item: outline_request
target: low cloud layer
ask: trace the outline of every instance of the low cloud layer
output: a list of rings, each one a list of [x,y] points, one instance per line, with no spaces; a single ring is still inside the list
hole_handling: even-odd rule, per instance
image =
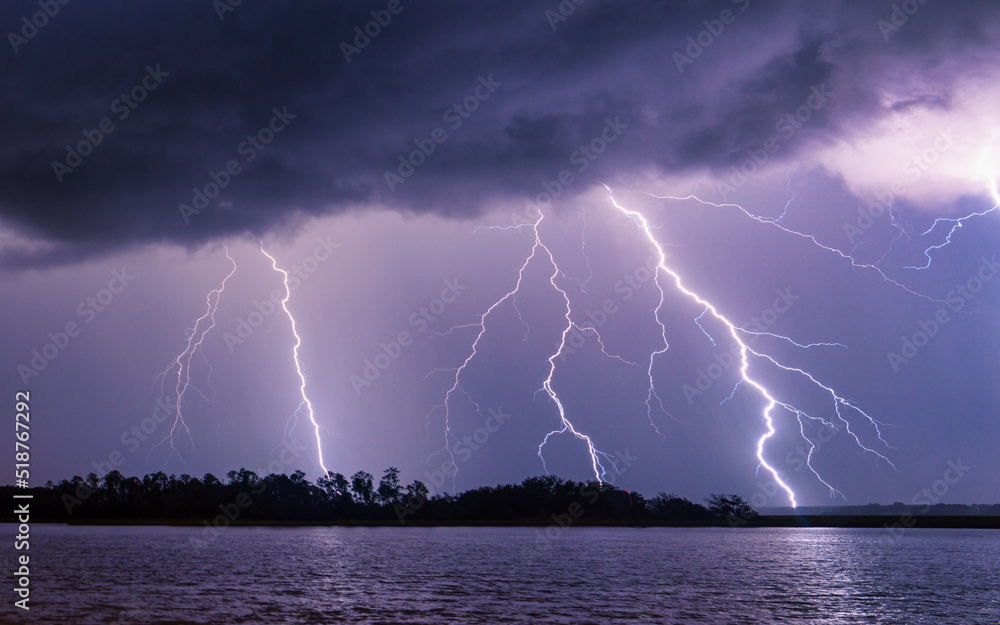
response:
[[[458,217],[474,217],[495,202],[534,198],[565,169],[573,174],[572,194],[593,183],[647,175],[669,177],[707,171],[721,178],[773,138],[785,143],[769,163],[820,161],[846,178],[874,184],[857,142],[878,148],[884,138],[905,134],[907,118],[967,121],[959,132],[975,134],[988,109],[1000,18],[990,3],[969,1],[944,4],[841,2],[812,6],[744,0],[709,2],[500,1],[419,3],[405,0],[302,7],[299,3],[106,2],[99,9],[81,2],[7,2],[0,11],[8,46],[0,56],[0,217],[33,243],[0,248],[0,262],[9,268],[54,264],[154,241],[196,245],[223,235],[265,231],[304,216],[377,206]],[[808,123],[781,128],[781,120],[816,101],[818,90],[831,96],[810,109]],[[886,159],[874,148],[870,162]]]

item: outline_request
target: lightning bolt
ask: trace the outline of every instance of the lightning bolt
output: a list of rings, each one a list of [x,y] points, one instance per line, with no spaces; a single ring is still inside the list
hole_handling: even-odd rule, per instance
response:
[[[316,439],[318,462],[323,472],[323,477],[330,473],[324,463],[321,435],[321,427],[315,417],[313,406],[306,392],[307,383],[299,353],[302,341],[297,329],[297,325],[294,317],[288,307],[288,302],[291,295],[287,271],[278,267],[276,259],[265,250],[262,240],[260,243],[261,252],[270,260],[274,271],[282,275],[285,289],[285,295],[281,302],[282,307],[290,322],[290,326],[295,339],[292,353],[296,371],[300,381],[300,393],[302,401],[289,418],[296,418],[300,411],[304,408],[313,427]],[[289,428],[286,427],[286,435]]]
[[[881,266],[881,264],[893,250],[897,242],[904,238],[912,245],[912,241],[907,230],[904,227],[905,222],[903,221],[902,216],[898,208],[896,208],[893,201],[890,201],[888,211],[892,227],[897,230],[898,234],[891,240],[889,245],[883,254],[875,264],[877,266]]]
[[[920,270],[928,269],[932,264],[933,260],[932,253],[946,247],[952,243],[952,236],[960,229],[964,227],[965,222],[1000,210],[1000,183],[998,183],[997,171],[989,165],[989,157],[994,149],[1000,130],[995,129],[992,133],[990,141],[982,153],[980,166],[983,179],[986,183],[987,190],[994,204],[992,207],[978,212],[974,212],[958,218],[938,218],[919,236],[928,236],[941,224],[952,224],[944,240],[941,244],[928,247],[924,252],[926,263],[922,266],[908,266],[907,269]]]
[[[835,247],[822,244],[814,235],[802,232],[786,226],[778,220],[759,216],[750,212],[740,205],[732,203],[714,203],[700,198],[694,195],[680,196],[660,196],[646,192],[641,192],[656,199],[661,199],[681,201],[692,200],[703,205],[719,208],[734,208],[747,217],[759,223],[774,227],[788,234],[805,239],[820,249],[836,255],[849,263],[855,271],[859,269],[868,270],[874,272],[885,282],[894,286],[913,296],[935,303],[944,305],[955,310],[949,302],[929,296],[911,289],[902,283],[890,277],[876,264],[862,263],[853,257],[852,253],[846,253]],[[641,227],[647,230],[659,229],[647,223]]]
[[[829,489],[831,496],[844,495],[823,478],[812,464],[815,446],[805,433],[807,423],[821,423],[835,430],[845,429],[861,449],[896,468],[886,456],[863,443],[851,421],[856,415],[865,419],[885,447],[891,448],[882,435],[879,422],[855,404],[805,370],[786,365],[767,353],[749,345],[749,339],[766,336],[803,349],[847,346],[832,342],[803,343],[775,333],[753,331],[734,324],[713,304],[685,285],[681,276],[667,264],[666,244],[659,242],[653,232],[660,227],[651,225],[642,213],[625,208],[616,201],[610,188],[606,187],[614,207],[631,219],[646,236],[658,259],[654,281],[659,292],[659,301],[653,311],[663,345],[650,353],[646,373],[649,383],[646,400],[647,416],[653,429],[659,434],[653,415],[655,405],[671,418],[656,390],[655,368],[659,357],[668,351],[669,345],[663,314],[666,300],[663,279],[671,278],[676,288],[699,305],[702,311],[694,321],[714,346],[715,340],[701,321],[710,317],[725,327],[739,349],[740,377],[731,394],[723,402],[730,400],[744,383],[754,389],[766,401],[761,416],[766,429],[756,443],[757,467],[769,473],[787,496],[792,506],[797,506],[796,494],[766,458],[766,445],[777,434],[776,411],[786,411],[796,418],[801,436],[810,446],[805,462],[817,480]],[[637,364],[609,353],[597,329],[580,325],[573,320],[572,303],[568,291],[559,284],[561,280],[575,281],[582,288],[581,281],[567,276],[560,268],[550,248],[543,242],[540,229],[545,216],[540,211],[535,221],[506,227],[490,226],[478,227],[474,232],[487,229],[505,230],[532,228],[533,243],[518,272],[514,286],[481,314],[476,322],[456,326],[440,335],[450,335],[461,329],[478,329],[468,354],[457,368],[432,370],[454,374],[442,402],[427,412],[428,426],[435,411],[444,412],[444,446],[434,454],[447,453],[454,463],[451,443],[458,440],[450,428],[456,395],[464,395],[482,418],[482,410],[471,394],[462,387],[462,376],[478,355],[481,341],[487,330],[489,319],[495,311],[509,301],[517,311],[521,321],[527,326],[517,307],[517,298],[524,283],[526,270],[535,262],[546,262],[552,269],[548,279],[550,286],[563,299],[565,323],[555,350],[548,358],[548,373],[537,393],[545,393],[558,410],[559,426],[545,435],[538,448],[538,455],[547,473],[544,449],[552,437],[568,434],[585,444],[591,469],[597,481],[607,481],[609,469],[617,470],[614,459],[597,448],[592,437],[575,426],[568,416],[565,404],[554,386],[558,360],[565,360],[568,338],[574,330],[596,335],[603,355],[633,366]],[[780,398],[751,373],[752,360],[806,379],[807,384],[826,393],[832,404],[833,422],[813,416]],[[707,205],[736,208],[755,221],[776,227],[789,234],[808,239],[815,245],[848,261],[854,269],[866,269],[875,272],[885,281],[923,299],[931,299],[888,277],[878,266],[860,263],[838,249],[821,244],[814,236],[789,228],[780,222],[792,202],[801,196],[790,189],[790,198],[780,218],[757,217],[736,204],[714,204],[693,196],[680,198],[652,196],[661,199],[694,200]]]
[[[589,256],[586,250],[587,242],[586,233],[588,225],[585,212],[580,212],[580,218],[583,224],[582,226],[580,235],[581,243],[581,253],[584,259],[588,273],[587,278],[580,283],[580,287],[582,291],[586,292],[587,285],[593,278],[593,271]]]
[[[772,221],[781,222],[787,215],[791,205],[796,199],[802,199],[801,195],[791,189],[792,180],[791,179],[791,172],[786,173],[786,190],[790,195],[789,199],[788,199],[781,215]]]
[[[862,416],[873,426],[880,441],[888,447],[881,434],[878,422],[853,403],[841,396],[832,388],[823,384],[805,370],[785,365],[763,351],[757,351],[750,347],[744,337],[748,335],[767,335],[787,341],[798,347],[843,346],[835,343],[800,344],[786,337],[765,332],[752,332],[738,326],[726,317],[710,302],[686,286],[681,276],[667,264],[668,255],[653,233],[653,228],[643,214],[626,208],[617,202],[610,188],[605,185],[613,206],[637,225],[653,248],[659,260],[654,281],[660,292],[659,304],[653,313],[663,332],[662,336],[665,347],[654,352],[650,359],[650,376],[652,385],[652,373],[655,356],[665,353],[668,349],[664,325],[660,318],[665,298],[661,277],[669,276],[678,290],[704,309],[695,322],[711,341],[711,337],[700,321],[706,316],[710,316],[723,325],[738,347],[740,360],[739,379],[733,393],[744,383],[759,393],[766,403],[761,413],[766,430],[756,442],[756,455],[760,468],[766,470],[785,493],[793,507],[797,507],[796,494],[764,456],[767,442],[777,433],[774,413],[777,408],[793,413],[800,425],[800,432],[810,445],[807,463],[814,475],[830,489],[831,495],[842,494],[819,476],[811,463],[814,446],[805,435],[804,420],[817,420],[833,427],[833,424],[816,417],[811,417],[788,402],[777,399],[772,391],[750,374],[751,357],[767,362],[784,371],[800,375],[830,396],[837,419],[864,450],[894,466],[884,455],[862,444],[845,415],[850,410]],[[820,245],[814,238],[791,230],[773,220],[767,220],[754,216],[736,205],[733,205],[755,220],[772,224],[793,234],[809,237],[819,246],[849,258],[837,250]],[[699,199],[691,196],[687,198],[670,198],[677,199]],[[851,258],[852,266],[857,264]]]
[[[569,433],[586,445],[589,462],[595,478],[599,481],[605,481],[608,470],[601,461],[602,458],[614,465],[612,457],[597,448],[590,436],[581,432],[568,417],[565,406],[554,388],[553,381],[557,368],[556,360],[564,359],[568,335],[575,329],[596,336],[603,355],[615,359],[624,364],[637,365],[608,352],[597,328],[581,326],[573,321],[571,304],[567,292],[556,282],[557,278],[575,281],[561,271],[551,251],[542,241],[539,228],[545,216],[540,211],[535,221],[506,227],[496,226],[487,226],[476,228],[473,233],[483,230],[506,230],[530,228],[534,234],[532,247],[519,268],[514,286],[481,314],[476,322],[456,326],[438,335],[449,335],[457,330],[474,328],[478,330],[466,357],[458,367],[450,369],[436,369],[431,372],[448,372],[453,374],[451,386],[446,392],[442,403],[431,408],[427,415],[428,422],[435,412],[442,411],[444,418],[444,446],[429,457],[446,452],[454,465],[454,454],[451,448],[452,441],[457,439],[450,428],[453,398],[456,394],[464,395],[475,408],[477,413],[484,418],[481,407],[461,385],[462,375],[479,353],[479,345],[487,330],[488,318],[509,300],[517,312],[521,322],[527,326],[515,301],[524,283],[525,272],[536,258],[544,257],[553,269],[548,281],[553,289],[561,295],[566,306],[564,316],[566,322],[555,350],[548,358],[548,374],[538,392],[544,391],[557,408],[560,426],[546,434],[538,448],[538,454],[544,469],[548,472],[543,451],[545,446],[553,436]],[[454,488],[457,471],[452,477]]]
[[[484,418],[481,408],[467,391],[461,388],[461,375],[478,354],[479,343],[486,332],[487,320],[491,314],[508,300],[514,300],[524,279],[524,273],[536,254],[540,245],[537,228],[541,218],[541,213],[534,222],[504,227],[496,226],[477,227],[471,234],[475,234],[481,230],[508,230],[532,227],[535,233],[535,242],[526,258],[519,269],[514,287],[491,305],[486,311],[481,314],[477,322],[456,326],[441,334],[451,335],[455,330],[478,328],[478,332],[471,345],[469,354],[458,367],[451,369],[436,369],[431,372],[450,372],[454,374],[452,385],[446,392],[442,403],[431,408],[427,415],[428,427],[431,416],[438,410],[442,410],[444,419],[444,446],[428,458],[440,453],[447,453],[453,466],[457,467],[451,446],[451,442],[455,437],[450,428],[452,396],[457,393],[464,394],[476,408],[477,414]],[[452,477],[454,490],[457,476],[457,471]],[[520,320],[524,322],[519,310],[517,310]]]
[[[225,288],[227,282],[237,270],[237,264],[230,254],[228,247],[223,245],[227,258],[232,264],[232,268],[222,281],[219,287],[210,291],[206,297],[206,311],[186,332],[188,341],[184,349],[158,377],[161,381],[161,400],[163,396],[163,381],[172,369],[177,368],[177,378],[174,391],[176,396],[175,419],[170,430],[166,436],[156,447],[168,443],[173,453],[183,460],[174,444],[175,438],[182,433],[186,434],[193,448],[193,440],[183,415],[183,406],[185,395],[192,389],[207,399],[204,394],[191,384],[191,360],[202,345],[207,335],[215,326],[215,314],[221,295]]]
[[[561,427],[549,432],[539,445],[537,454],[542,462],[544,470],[548,473],[543,451],[550,438],[567,432],[586,444],[592,470],[596,479],[602,482],[606,480],[607,470],[600,461],[601,457],[607,459],[618,474],[618,470],[611,457],[597,449],[591,437],[580,432],[567,417],[565,407],[553,386],[553,378],[556,372],[556,359],[562,357],[566,346],[568,336],[574,328],[580,331],[592,331],[596,336],[601,347],[603,355],[613,357],[626,364],[634,364],[607,353],[602,339],[596,328],[590,327],[584,328],[572,322],[572,308],[568,294],[556,282],[556,278],[561,276],[566,277],[559,268],[551,251],[541,241],[538,228],[544,216],[540,214],[534,228],[535,236],[535,250],[539,247],[544,251],[553,269],[548,281],[562,297],[565,304],[565,325],[555,352],[547,359],[549,363],[549,372],[541,387],[556,406],[559,414]]]

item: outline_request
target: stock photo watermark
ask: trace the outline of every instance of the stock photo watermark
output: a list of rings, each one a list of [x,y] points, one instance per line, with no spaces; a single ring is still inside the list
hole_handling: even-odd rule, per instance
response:
[[[372,18],[363,25],[354,27],[354,36],[350,43],[345,41],[340,42],[340,49],[349,65],[352,60],[352,56],[360,55],[364,49],[388,27],[392,21],[394,16],[401,14],[405,7],[401,0],[389,0],[385,9],[371,10],[370,14]]]
[[[297,116],[288,112],[288,106],[279,109],[275,107],[271,111],[273,115],[267,124],[259,129],[256,133],[249,135],[237,146],[236,151],[243,159],[243,163],[235,159],[229,160],[221,170],[209,170],[207,176],[210,180],[202,186],[192,188],[192,197],[190,205],[186,203],[180,203],[177,208],[186,225],[191,224],[191,217],[198,215],[237,177],[244,173],[243,165],[252,163]]]
[[[7,35],[10,44],[15,54],[19,54],[21,48],[29,43],[29,41],[38,35],[41,29],[45,28],[60,12],[62,7],[68,5],[72,0],[39,0],[37,4],[41,9],[30,16],[26,15],[22,17],[19,32],[9,31]]]
[[[253,506],[254,502],[253,496],[258,496],[264,493],[271,485],[273,479],[268,476],[280,474],[296,460],[306,448],[300,446],[294,441],[285,441],[281,446],[281,450],[276,458],[269,463],[266,469],[258,470],[259,479],[250,493],[244,490],[236,494],[232,501],[218,504],[219,513],[210,519],[203,519],[201,524],[203,528],[198,536],[192,536],[188,538],[189,546],[196,549],[203,549],[219,538],[222,532],[243,515],[245,510]]]
[[[162,424],[176,418],[177,405],[175,401],[161,398],[154,404],[149,416],[121,432],[119,439],[122,448],[116,448],[90,464],[98,478],[104,477],[125,463],[128,457],[125,453],[132,454],[139,450],[141,444],[150,439]],[[73,514],[74,508],[80,506],[94,494],[94,490],[83,480],[77,484],[73,493],[62,493],[61,500],[68,514]]]
[[[390,191],[395,192],[397,185],[404,183],[437,151],[438,146],[445,143],[449,138],[448,131],[441,127],[436,127],[429,134],[428,138],[414,139],[413,142],[417,148],[405,154],[400,154],[397,158],[399,163],[395,171],[385,170],[384,178]],[[502,84],[494,79],[492,73],[485,77],[479,75],[478,83],[471,94],[444,111],[441,118],[453,132],[458,130],[463,124],[474,113],[489,99]]]
[[[212,7],[215,11],[221,23],[224,22],[227,14],[235,11],[237,7],[241,5],[244,0],[213,0]]]
[[[285,289],[273,289],[266,300],[252,302],[255,309],[244,315],[238,316],[231,331],[224,331],[222,338],[230,354],[235,353],[236,348],[246,342],[264,322],[280,310],[283,310],[283,303],[286,297]],[[311,255],[292,266],[288,273],[287,295],[289,296],[300,288],[319,268],[320,264],[327,260],[340,245],[332,240],[332,235],[316,238],[316,245]]]
[[[721,10],[717,18],[709,20],[703,20],[702,24],[705,28],[693,36],[688,36],[686,40],[687,44],[683,52],[676,51],[671,55],[679,73],[683,73],[686,65],[692,64],[702,55],[704,51],[715,43],[721,36],[729,25],[734,23],[739,15],[729,8]],[[745,11],[751,5],[751,0],[732,0],[732,3],[738,6],[740,12]]]
[[[947,468],[943,473],[941,479],[936,480],[929,486],[925,487],[913,495],[910,505],[923,507],[915,513],[919,515],[926,515],[934,505],[941,503],[942,498],[973,468],[963,464],[960,457],[955,460],[948,460],[946,464]],[[901,515],[898,522],[882,524],[887,533],[879,538],[879,544],[884,547],[890,546],[901,540],[905,529],[913,528],[918,524],[918,520],[914,514],[906,513]]]
[[[553,513],[550,517],[552,522],[543,529],[535,529],[534,538],[532,549],[545,548],[561,538],[566,530],[571,527],[586,514],[587,508],[596,504],[600,498],[600,491],[594,487],[594,482],[581,484],[578,490],[578,495],[584,499],[583,503],[573,502],[567,506],[566,513]],[[616,451],[614,465],[616,474],[622,476],[639,460],[639,456],[631,456],[627,448],[624,452]],[[613,474],[609,473],[603,478],[606,483],[613,485],[614,481]],[[630,497],[628,491],[624,492]]]
[[[554,9],[548,9],[543,13],[552,31],[555,32],[558,24],[565,21],[576,12],[577,8],[585,3],[588,0],[561,0]]]
[[[57,179],[61,184],[67,175],[73,172],[83,163],[85,158],[91,155],[117,128],[111,116],[100,119],[95,128],[82,130],[83,139],[74,145],[65,145],[66,155],[62,161],[54,161],[50,164]],[[150,93],[157,89],[170,74],[162,70],[158,63],[155,68],[149,65],[146,66],[146,73],[139,83],[126,93],[121,93],[119,97],[110,104],[110,112],[115,113],[119,122],[126,120],[134,110],[149,97]]]
[[[891,35],[900,30],[909,20],[929,0],[904,0],[900,4],[894,3],[888,19],[881,19],[877,20],[876,25],[883,37],[884,41],[888,42]]]
[[[440,468],[433,471],[426,471],[424,475],[431,487],[441,489],[448,478],[453,478],[458,473],[460,466],[469,462],[477,452],[485,446],[493,435],[501,430],[506,423],[511,419],[512,415],[503,412],[503,408],[488,408],[483,424],[462,438],[455,437],[457,441],[454,447],[450,449],[451,455],[458,454],[457,458],[446,460],[441,463]],[[394,511],[400,524],[405,524],[407,518],[417,513],[429,501],[429,492],[423,493],[411,493],[403,501],[394,503]]]
[[[30,379],[36,376],[69,347],[73,339],[78,338],[86,326],[94,321],[114,300],[116,296],[121,294],[136,276],[129,274],[126,267],[113,270],[106,287],[85,298],[75,309],[78,316],[83,319],[83,325],[74,321],[68,321],[59,331],[48,333],[49,342],[32,350],[30,359],[26,363],[18,364],[17,371],[26,386]]]
[[[892,203],[897,196],[905,192],[909,185],[916,183],[956,142],[956,136],[951,128],[938,130],[930,145],[910,156],[902,165],[902,173],[906,176],[890,182],[889,190],[875,193],[876,202],[858,208],[858,217],[854,222],[846,221],[842,227],[847,238],[852,245],[872,227],[880,217],[893,208]]]
[[[401,355],[405,349],[413,345],[414,336],[407,331],[399,331],[391,341],[380,343],[378,352],[372,357],[363,359],[361,372],[349,374],[348,379],[356,395],[360,396],[365,388],[369,387],[382,376]],[[443,280],[444,285],[439,296],[426,305],[420,307],[408,316],[408,324],[416,329],[417,334],[422,334],[430,328],[430,324],[443,315],[447,308],[457,300],[468,287],[455,278]]]
[[[728,350],[713,353],[713,362],[702,368],[696,370],[693,385],[689,383],[684,384],[681,389],[690,406],[694,404],[695,398],[703,395],[728,371],[741,362],[742,345],[737,341],[733,341]],[[750,345],[759,338],[759,333],[767,333],[772,326],[777,323],[779,316],[789,310],[801,296],[792,293],[791,287],[775,290],[777,296],[771,306],[758,315],[753,317],[745,324],[738,327],[755,333],[743,342]]]
[[[931,318],[918,321],[916,330],[905,334],[899,338],[900,346],[899,351],[892,350],[886,353],[887,360],[894,373],[898,374],[903,366],[913,361],[921,351],[929,345],[934,338],[938,336],[942,329],[953,320],[951,311],[960,312],[1000,273],[1000,264],[995,253],[991,258],[981,257],[979,266],[972,276],[957,285],[945,295],[944,299],[952,309],[942,307],[937,310]]]
[[[559,353],[561,362],[566,362],[568,356],[577,352],[595,335],[592,330],[599,330],[609,323],[620,310],[619,302],[627,302],[650,281],[655,279],[660,261],[657,256],[650,255],[647,259],[645,264],[626,274],[614,284],[614,289],[619,301],[610,297],[605,299],[599,308],[589,309],[584,313],[586,321],[579,325],[574,323],[570,331],[565,338],[565,344]]]
[[[581,145],[569,155],[568,159],[578,174],[582,174],[629,128],[629,124],[622,121],[617,114],[614,118],[606,117],[604,125],[594,138],[586,144]],[[564,169],[559,172],[556,179],[542,182],[543,191],[534,197],[534,204],[529,203],[526,215],[533,211],[540,214],[542,209],[550,207],[552,200],[560,196],[565,189],[575,183],[576,179],[570,169]]]
[[[774,125],[775,132],[760,144],[745,151],[747,157],[738,166],[734,165],[730,168],[730,176],[724,181],[716,181],[716,190],[724,201],[748,182],[760,171],[773,155],[785,145],[826,105],[833,93],[827,90],[825,83],[810,86],[810,94],[798,107],[778,118]]]

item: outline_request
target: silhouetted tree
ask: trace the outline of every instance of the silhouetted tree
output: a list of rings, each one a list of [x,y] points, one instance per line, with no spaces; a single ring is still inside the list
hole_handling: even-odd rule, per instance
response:
[[[756,514],[749,502],[738,495],[711,494],[705,501],[709,504],[709,511],[719,516],[726,518],[736,517],[744,519],[752,518]]]
[[[349,479],[332,471],[311,484],[303,471],[261,476],[244,468],[227,472],[225,484],[210,473],[199,479],[183,473],[180,477],[159,472],[140,477],[126,477],[114,469],[101,478],[94,473],[30,489],[33,497],[32,518],[49,520],[86,519],[159,519],[186,520],[196,524],[219,515],[220,510],[236,510],[235,523],[262,520],[276,521],[415,522],[489,522],[549,524],[555,519],[563,527],[580,522],[621,524],[702,525],[720,524],[741,525],[755,514],[747,501],[736,495],[714,494],[707,499],[710,509],[675,495],[660,493],[650,500],[603,481],[575,482],[552,476],[529,477],[520,483],[478,487],[461,493],[430,496],[427,485],[416,479],[403,488],[397,467],[386,468],[376,490],[372,474],[360,470]],[[15,493],[14,486],[0,486],[0,495],[9,496]],[[960,506],[947,512],[961,515]],[[11,518],[9,513],[0,512],[0,518]]]
[[[425,484],[417,479],[406,487],[405,498],[409,501],[425,501],[428,497],[429,491]]]
[[[667,523],[678,524],[707,523],[711,518],[711,513],[703,506],[676,495],[661,492],[648,502],[649,511],[653,517]]]
[[[365,471],[358,471],[351,477],[351,487],[358,501],[367,505],[371,505],[374,501],[374,495],[373,476]]]
[[[401,496],[400,492],[401,488],[399,480],[399,470],[393,466],[385,470],[378,487],[378,499],[380,504],[387,505],[391,505],[397,503]]]

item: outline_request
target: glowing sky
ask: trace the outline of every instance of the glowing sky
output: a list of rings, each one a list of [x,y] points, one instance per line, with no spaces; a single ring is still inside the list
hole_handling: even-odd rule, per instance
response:
[[[773,336],[747,335],[753,350],[810,373],[882,424],[879,429],[855,412],[851,433],[778,409],[763,454],[803,504],[826,503],[833,485],[849,503],[909,501],[957,463],[972,468],[940,495],[943,501],[994,502],[1000,489],[997,414],[1000,409],[1000,210],[999,17],[986,2],[833,2],[815,6],[755,2],[400,2],[333,8],[277,3],[108,3],[99,11],[71,2],[43,20],[37,3],[11,2],[0,8],[8,46],[0,58],[0,305],[3,387],[10,397],[27,383],[33,394],[34,477],[43,481],[87,473],[114,455],[122,472],[222,473],[233,468],[267,469],[290,439],[303,447],[283,470],[318,476],[317,431],[327,468],[347,474],[399,466],[405,480],[432,478],[451,458],[458,465],[457,488],[521,479],[547,470],[575,480],[593,475],[593,458],[581,438],[554,436],[539,459],[538,444],[562,421],[542,382],[548,377],[575,429],[591,438],[618,485],[650,494],[663,490],[695,498],[724,489],[777,506],[789,502],[756,457],[766,399],[739,381],[727,328],[662,273],[663,305],[652,277],[658,253],[641,227],[614,203],[643,215],[685,286],[743,329],[821,345],[805,349]],[[157,378],[190,344],[191,331],[234,265],[238,267],[214,301],[216,324],[187,366],[193,389],[182,402],[186,433],[159,447],[175,420],[150,421],[158,402],[175,400],[177,375]],[[800,376],[757,357],[750,372],[782,401],[836,424],[829,396]],[[302,341],[297,351],[318,430],[298,408],[303,401],[278,267],[289,272],[287,305]],[[444,450],[444,400],[479,333],[481,315],[516,286],[522,287],[493,311],[448,406],[451,448]],[[536,208],[545,214],[537,233],[548,251],[524,266],[535,240]],[[649,358],[654,351],[654,398],[649,404]],[[576,328],[565,334],[567,298]]]

